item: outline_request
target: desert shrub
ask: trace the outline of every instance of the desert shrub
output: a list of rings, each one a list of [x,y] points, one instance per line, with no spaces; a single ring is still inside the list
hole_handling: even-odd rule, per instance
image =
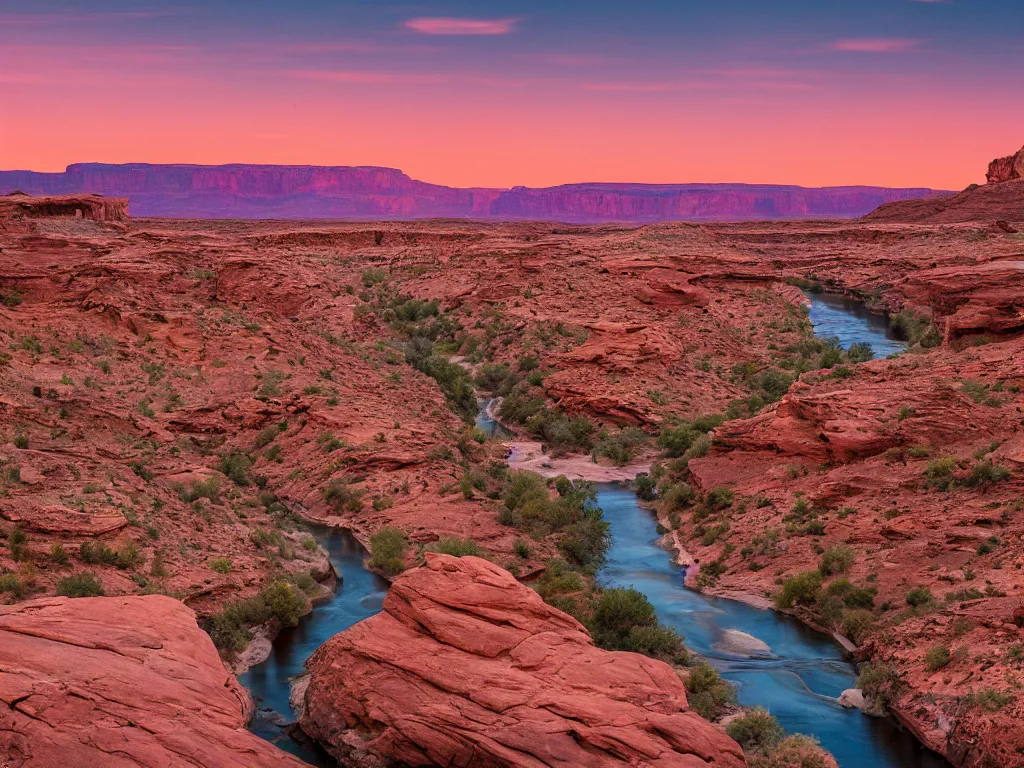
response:
[[[677,483],[672,485],[665,491],[664,496],[665,504],[668,511],[678,510],[690,506],[693,502],[695,498],[695,493],[690,485],[683,483]]]
[[[1015,700],[1015,697],[1011,694],[1002,692],[992,688],[983,688],[972,692],[964,697],[964,701],[967,706],[973,708],[978,708],[988,712],[997,712]]]
[[[752,380],[754,385],[765,402],[775,402],[781,399],[791,387],[795,379],[792,375],[777,369],[772,368],[763,372]]]
[[[657,494],[657,483],[648,473],[641,473],[636,476],[633,483],[633,487],[637,495],[641,500],[650,501],[656,498]]]
[[[941,342],[941,335],[934,323],[930,318],[916,313],[912,310],[906,309],[890,317],[890,326],[898,337],[906,341],[912,346],[918,344],[925,348],[938,346]]]
[[[929,649],[925,654],[924,661],[926,669],[930,672],[935,672],[948,665],[951,659],[951,654],[948,646],[936,645]]]
[[[0,573],[0,594],[9,593],[15,598],[20,598],[24,590],[24,586],[16,573]]]
[[[610,542],[609,524],[601,519],[601,510],[590,511],[581,519],[566,527],[558,543],[558,548],[567,559],[586,571],[593,573],[603,564]]]
[[[628,464],[642,447],[647,444],[649,437],[643,430],[633,427],[628,427],[613,433],[603,433],[599,435],[599,439],[593,450],[595,460],[599,458],[608,458],[615,464],[621,466]]]
[[[775,748],[785,735],[785,731],[776,719],[766,710],[760,707],[753,707],[740,716],[731,721],[726,728],[726,733],[739,744],[746,754],[761,752],[769,752]]]
[[[855,554],[851,547],[843,545],[837,545],[827,549],[822,553],[819,564],[819,571],[824,576],[834,575],[848,571],[853,565],[855,558]]]
[[[794,734],[783,739],[772,749],[766,752],[755,753],[748,761],[748,768],[830,768],[834,763],[828,752],[821,748],[816,739],[802,734]]]
[[[109,565],[113,565],[117,563],[117,553],[103,542],[87,542],[82,543],[79,548],[79,555],[83,562],[93,565],[98,564]]]
[[[241,651],[252,638],[249,627],[260,625],[275,619],[285,626],[295,626],[306,605],[306,599],[295,586],[285,581],[275,581],[263,588],[259,594],[247,599],[231,601],[223,606],[222,611],[205,622],[205,627],[216,647],[226,652]]]
[[[280,432],[276,426],[271,425],[258,432],[254,442],[254,447],[258,449],[265,447],[274,441]]]
[[[970,601],[982,598],[985,595],[979,590],[972,587],[967,587],[948,592],[943,598],[946,603]]]
[[[471,556],[484,557],[485,553],[475,542],[469,539],[464,539],[456,537],[442,537],[436,542],[428,546],[427,550],[457,557]]]
[[[685,683],[690,707],[702,717],[708,720],[716,720],[726,712],[736,701],[735,691],[731,685],[722,679],[717,670],[705,662],[701,662],[690,669],[689,675]]]
[[[281,394],[281,384],[285,378],[284,372],[273,370],[268,370],[262,374],[260,384],[257,391],[257,398],[265,398],[276,397]]]
[[[918,586],[911,589],[906,593],[905,598],[907,604],[915,608],[925,606],[933,602],[933,596],[929,588],[925,586]]]
[[[29,448],[29,439],[28,435],[23,433],[18,433],[13,439],[13,443],[16,448],[24,450]]]
[[[891,668],[886,665],[877,663],[870,663],[863,666],[857,679],[856,686],[861,689],[865,697],[871,704],[871,709],[877,713],[885,713],[889,703],[898,696],[901,684],[898,674]]]
[[[209,565],[212,570],[220,574],[228,574],[232,571],[233,563],[231,559],[226,557],[217,557],[210,561]]]
[[[877,593],[877,589],[873,587],[865,587],[854,585],[847,578],[843,577],[834,580],[827,585],[826,590],[827,595],[840,597],[848,608],[858,608],[869,609],[874,606],[874,599]]]
[[[657,440],[658,447],[662,449],[667,456],[675,458],[682,457],[695,441],[702,436],[701,432],[688,423],[685,423],[675,427],[667,427],[663,428]]]
[[[842,618],[841,625],[842,634],[850,639],[855,643],[860,644],[866,640],[873,628],[875,620],[874,614],[870,610],[862,609],[856,609],[845,612]]]
[[[859,363],[871,360],[875,355],[870,343],[864,342],[860,342],[851,345],[847,351],[847,357],[850,363]]]
[[[938,490],[951,490],[954,484],[954,473],[957,467],[957,461],[954,457],[946,456],[929,461],[923,474],[927,487]]]
[[[1008,479],[1011,475],[1010,471],[1005,467],[995,464],[991,459],[985,459],[973,464],[967,475],[960,480],[960,484],[968,487],[985,489]]]
[[[731,507],[734,501],[734,494],[731,489],[724,487],[716,487],[708,491],[705,498],[705,503],[709,509],[719,511]]]
[[[518,377],[507,364],[484,363],[478,368],[475,380],[476,385],[482,390],[490,392],[496,396],[505,396],[509,394],[518,382]]]
[[[405,569],[405,564],[404,560],[407,543],[407,538],[401,530],[391,526],[385,526],[372,535],[370,539],[371,551],[370,565],[391,575],[399,573]]]
[[[513,550],[516,555],[521,558],[526,559],[530,558],[533,552],[532,548],[528,542],[524,539],[520,538],[515,541]]]
[[[547,562],[547,566],[541,578],[532,584],[539,594],[546,602],[551,603],[553,598],[568,593],[581,592],[584,588],[584,583],[581,575],[570,566],[565,560],[555,558]]]
[[[776,607],[783,609],[791,608],[795,605],[812,605],[817,601],[822,582],[821,574],[817,571],[805,571],[789,577],[785,579],[780,590],[774,597]]]
[[[217,465],[217,469],[239,486],[246,486],[250,483],[249,472],[252,465],[252,459],[246,454],[239,452],[232,452],[221,457]]]
[[[88,572],[78,572],[62,578],[57,582],[56,595],[74,598],[100,596],[104,595],[104,590],[100,581],[95,574]]]
[[[353,479],[348,477],[339,477],[332,480],[325,488],[323,492],[324,500],[338,511],[346,510],[352,512],[362,511],[364,491],[352,487]]]

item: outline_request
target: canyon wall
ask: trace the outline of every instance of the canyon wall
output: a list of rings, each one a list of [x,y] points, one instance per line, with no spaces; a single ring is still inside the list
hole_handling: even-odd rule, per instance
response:
[[[90,193],[129,198],[132,215],[182,218],[303,219],[317,218],[364,219],[473,218],[508,220],[543,219],[575,223],[595,223],[612,221],[651,222],[678,220],[765,220],[791,218],[845,218],[861,216],[885,203],[947,194],[928,189],[895,189],[880,187],[832,187],[813,189],[794,186],[729,184],[575,184],[546,188],[515,187],[511,189],[454,188],[418,181],[395,169],[372,167],[342,167],[235,165],[218,166],[84,163],[68,166],[66,172],[0,171],[0,194],[16,190],[45,195]]]

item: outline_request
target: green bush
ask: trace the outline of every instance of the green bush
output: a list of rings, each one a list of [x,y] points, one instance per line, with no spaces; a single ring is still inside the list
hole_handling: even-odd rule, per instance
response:
[[[942,340],[941,335],[931,318],[918,314],[912,310],[906,309],[890,317],[890,326],[898,337],[906,341],[912,346],[918,344],[926,348],[938,346]]]
[[[643,430],[633,427],[628,427],[613,433],[602,432],[593,450],[593,459],[607,458],[619,466],[624,466],[634,459],[638,451],[647,444],[649,437]]]
[[[56,588],[56,595],[74,598],[102,596],[104,592],[101,582],[95,574],[88,572],[78,572],[62,578],[58,582]]]
[[[239,486],[248,486],[250,481],[249,472],[252,465],[252,459],[246,454],[239,452],[234,452],[223,455],[217,465],[217,469]]]
[[[692,504],[695,498],[695,493],[690,485],[681,482],[672,485],[667,488],[663,495],[666,510],[670,512],[688,507]]]
[[[275,619],[285,626],[295,626],[306,605],[306,599],[294,585],[284,581],[276,581],[266,586],[259,594],[247,599],[231,601],[223,605],[222,612],[211,617],[205,623],[207,631],[217,648],[229,652],[242,650],[252,638],[249,627],[260,625]]]
[[[883,664],[870,663],[864,665],[861,670],[856,683],[856,687],[862,690],[865,697],[871,704],[871,709],[876,713],[880,714],[885,712],[890,702],[898,696],[902,685],[898,675],[893,669]]]
[[[739,743],[745,754],[749,754],[758,752],[765,753],[772,751],[785,736],[785,731],[776,719],[766,710],[760,707],[753,707],[740,716],[732,720],[726,727],[726,733],[735,741]]]
[[[946,456],[929,461],[923,474],[927,487],[938,490],[951,490],[954,484],[954,472],[957,467],[957,461],[954,457]]]
[[[783,739],[771,750],[767,752],[755,753],[748,761],[748,768],[830,768],[834,763],[828,752],[821,748],[816,739],[802,734],[794,734]]]
[[[734,494],[731,489],[724,487],[717,487],[708,491],[705,498],[705,503],[709,509],[719,511],[731,507],[734,501]]]
[[[688,694],[689,706],[702,717],[711,721],[718,720],[736,701],[735,691],[731,685],[724,681],[715,669],[704,661],[691,668],[685,684]]]
[[[217,573],[222,574],[228,574],[232,571],[233,563],[231,559],[226,557],[217,557],[210,561],[210,568]]]
[[[16,573],[0,573],[0,594],[8,593],[13,595],[16,599],[21,597],[24,590],[24,586]]]
[[[855,558],[855,553],[851,547],[843,545],[837,545],[827,549],[822,553],[819,565],[819,571],[824,576],[834,575],[847,572],[853,565]]]
[[[1012,694],[1004,693],[992,688],[982,688],[967,695],[964,699],[965,704],[969,707],[974,708],[978,708],[988,712],[997,712],[1015,700],[1015,698]]]
[[[929,649],[925,655],[924,660],[925,666],[928,672],[934,673],[948,665],[951,659],[951,655],[949,647],[940,645],[936,645]]]
[[[908,591],[905,596],[906,603],[914,608],[925,606],[933,602],[933,596],[929,588],[925,586],[917,586]]]
[[[455,537],[442,537],[436,542],[428,546],[427,550],[457,557],[472,556],[481,557],[485,557],[484,551],[472,540]]]
[[[662,429],[657,441],[658,447],[662,449],[667,456],[675,458],[682,457],[695,441],[702,436],[701,432],[688,423],[673,427],[666,427]]]
[[[352,479],[348,477],[340,477],[333,480],[326,486],[323,492],[324,500],[338,511],[346,510],[350,512],[360,512],[363,508],[363,501],[364,491],[352,487]]]
[[[864,642],[870,634],[874,626],[875,619],[874,615],[870,610],[862,609],[855,609],[844,613],[841,624],[842,634],[847,637],[855,643],[860,644]]]
[[[986,459],[973,464],[966,477],[961,480],[961,484],[968,487],[985,489],[1010,478],[1011,472],[1005,467],[995,464],[990,459]]]
[[[391,575],[399,573],[405,569],[404,561],[407,544],[407,538],[401,530],[391,526],[384,526],[370,537],[371,555],[370,563],[371,567],[378,568]]]
[[[797,605],[813,605],[817,601],[822,582],[822,575],[817,570],[802,572],[789,577],[784,581],[781,589],[775,596],[776,608],[787,609]]]
[[[532,548],[526,540],[521,538],[516,540],[514,547],[514,551],[517,556],[524,559],[527,559],[531,557],[533,552]]]
[[[634,491],[641,500],[648,501],[654,500],[657,495],[657,482],[646,473],[640,473],[635,478],[633,484]]]

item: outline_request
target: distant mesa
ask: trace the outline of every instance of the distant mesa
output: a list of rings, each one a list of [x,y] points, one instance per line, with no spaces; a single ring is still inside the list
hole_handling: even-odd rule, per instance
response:
[[[953,194],[924,188],[897,188],[853,186],[814,188],[781,185],[581,183],[544,188],[454,188],[415,180],[398,170],[384,167],[237,165],[219,166],[85,163],[69,165],[65,172],[0,171],[0,194],[18,189],[32,195],[96,194],[128,199],[132,215],[139,217],[274,219],[380,219],[468,218],[490,220],[544,220],[581,224],[611,222],[648,223],[668,221],[744,221],[807,218],[852,218],[865,215],[884,203]]]

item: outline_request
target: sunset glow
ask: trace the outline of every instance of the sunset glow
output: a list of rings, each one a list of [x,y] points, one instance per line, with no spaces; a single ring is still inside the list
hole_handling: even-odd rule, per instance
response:
[[[75,161],[388,165],[421,179],[458,186],[539,186],[582,181],[797,183],[804,185],[869,184],[957,189],[977,180],[986,160],[1021,143],[1024,101],[1008,95],[1024,92],[1024,4],[1008,1],[842,0],[827,4],[790,0],[767,7],[759,0],[727,0],[715,4],[652,2],[625,9],[617,3],[571,1],[554,10],[540,2],[389,4],[316,0],[295,8],[274,2],[181,4],[106,0],[85,6],[42,0],[32,4],[0,3],[0,167],[53,171]]]

